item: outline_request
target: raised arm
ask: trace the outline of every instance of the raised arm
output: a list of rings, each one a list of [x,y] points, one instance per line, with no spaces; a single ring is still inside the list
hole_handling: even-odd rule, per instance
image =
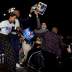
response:
[[[37,22],[37,29],[40,29],[41,25],[40,24],[40,19],[37,11],[33,12],[35,13]]]

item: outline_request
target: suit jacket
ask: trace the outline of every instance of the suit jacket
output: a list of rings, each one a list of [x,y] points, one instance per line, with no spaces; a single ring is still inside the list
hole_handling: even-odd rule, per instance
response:
[[[63,43],[61,38],[58,34],[51,32],[48,31],[45,35],[45,36],[44,40],[45,38],[46,49],[47,51],[58,56],[61,56],[63,47]]]

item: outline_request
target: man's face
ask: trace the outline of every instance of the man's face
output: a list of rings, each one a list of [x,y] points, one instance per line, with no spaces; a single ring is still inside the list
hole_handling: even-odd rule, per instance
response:
[[[43,29],[47,29],[47,27],[46,23],[42,23],[41,28]]]
[[[16,16],[10,16],[9,21],[13,23],[14,21],[15,23]]]

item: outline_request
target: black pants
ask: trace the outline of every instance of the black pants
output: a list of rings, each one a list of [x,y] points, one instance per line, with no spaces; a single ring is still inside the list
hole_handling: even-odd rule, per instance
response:
[[[7,35],[0,34],[0,49],[3,51],[1,52],[5,54],[5,65],[6,63],[8,67],[8,71],[11,72],[16,72],[16,71],[15,68],[16,70],[15,66],[15,62],[14,53],[12,52],[14,52],[12,47],[9,41],[9,39]]]
[[[10,34],[9,33],[10,42],[12,47],[14,51],[14,54],[16,62],[17,64],[19,61],[19,56],[20,44],[19,39],[17,33],[16,35]]]
[[[42,51],[43,55],[45,59],[45,72],[52,72],[52,71],[56,72],[56,67],[57,69],[56,65],[57,61],[56,60],[56,56],[54,54],[50,53],[47,51]]]

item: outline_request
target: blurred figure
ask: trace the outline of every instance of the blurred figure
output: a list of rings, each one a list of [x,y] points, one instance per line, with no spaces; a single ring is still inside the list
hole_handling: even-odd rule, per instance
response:
[[[20,17],[20,13],[19,10],[14,10],[12,13],[16,15],[16,18],[14,22],[14,26],[12,27],[12,31],[9,35],[11,44],[12,44],[12,48],[13,46],[15,53],[14,51],[16,62],[16,67],[20,67],[19,64],[19,54],[20,44],[18,35],[20,32],[20,23],[18,18]]]
[[[23,51],[23,53],[24,57],[22,58],[20,58],[20,64],[22,64],[26,62],[28,53],[31,49],[31,45],[28,43],[26,41],[22,35],[21,34],[20,41],[22,43],[22,47],[20,51],[20,56]]]
[[[12,13],[16,14],[15,25],[15,29],[20,30],[20,20],[19,22],[20,15],[20,11],[18,10],[14,10],[14,12]]]
[[[23,61],[25,64],[27,57],[28,53],[31,49],[31,45],[29,44],[25,41],[23,41],[22,44],[22,46],[24,54],[24,61]]]
[[[59,33],[59,31],[58,27],[54,26],[52,29],[52,33],[53,32],[59,35],[63,41],[64,37]]]
[[[44,54],[45,57],[47,61],[46,60],[46,64],[49,68],[49,71],[51,72],[51,70],[52,68],[56,70],[57,66],[56,65],[57,61],[60,62],[61,60],[62,54],[64,50],[64,46],[65,47],[63,42],[61,38],[58,34],[58,30],[55,26],[52,30],[52,32],[49,32],[49,31],[45,34],[44,38],[45,42],[45,47],[47,47],[43,50],[45,51]],[[47,62],[48,61],[50,62]],[[48,69],[48,68],[47,67],[47,69]]]
[[[0,24],[0,50],[1,48],[0,52],[6,54],[5,55],[5,64],[9,65],[8,66],[8,71],[11,72],[16,72],[15,67],[16,69],[15,64],[15,60],[14,53],[14,49],[12,47],[11,43],[8,41],[10,41],[9,38],[9,33],[11,33],[12,29],[13,25],[14,27],[15,18],[16,20],[16,15],[12,13],[8,14],[8,20],[2,21]],[[3,52],[1,52],[1,51],[2,51]]]
[[[33,47],[29,52],[27,58],[28,56],[27,60],[29,58],[32,53],[37,51],[41,50],[41,46],[42,42],[41,43],[41,38],[37,36],[34,41],[34,46]]]
[[[42,46],[41,48],[42,42],[41,37],[37,36],[35,39],[33,48],[28,52],[27,60],[26,63],[27,61],[27,66],[31,68],[33,71],[34,69],[34,72],[38,71],[39,72],[39,71],[44,72],[43,69],[45,64],[44,63],[44,58],[42,54]]]
[[[43,33],[47,31],[48,31],[47,26],[47,24],[45,22],[41,23],[40,20],[39,16],[37,11],[33,12],[35,13],[37,22],[37,28],[35,29],[35,33],[40,33],[38,34]]]
[[[42,40],[42,47],[43,49],[46,48],[45,45],[45,38],[44,40],[45,35],[49,30],[47,28],[47,24],[45,22],[41,23],[39,17],[38,12],[36,10],[35,12],[37,20],[37,27],[34,31],[36,35],[36,36],[40,36]]]
[[[40,36],[42,40],[42,49],[46,49],[45,39],[45,35],[49,30],[47,28],[47,24],[43,22],[41,25],[41,28],[36,30],[35,31],[36,36]]]

